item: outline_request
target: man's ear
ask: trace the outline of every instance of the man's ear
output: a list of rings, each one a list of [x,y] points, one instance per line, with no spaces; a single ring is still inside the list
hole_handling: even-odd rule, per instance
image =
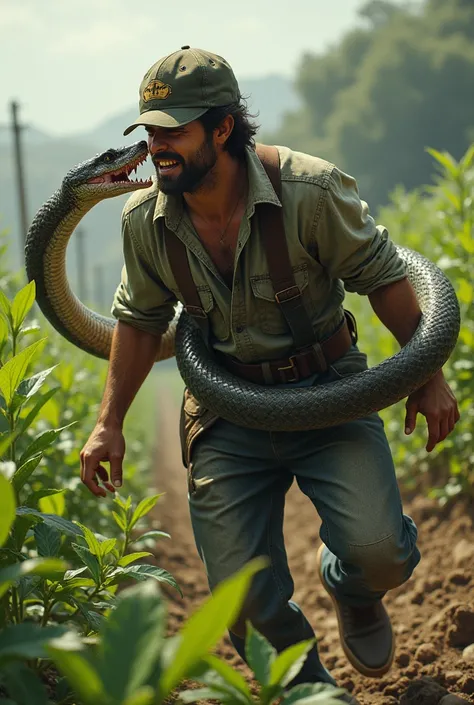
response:
[[[227,115],[215,129],[214,134],[215,140],[217,145],[223,146],[229,137],[232,132],[234,125],[234,119],[232,115]]]

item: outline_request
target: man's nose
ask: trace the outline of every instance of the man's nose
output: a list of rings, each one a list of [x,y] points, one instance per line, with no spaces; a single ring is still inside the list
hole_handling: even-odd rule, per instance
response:
[[[149,144],[149,150],[152,155],[160,151],[164,151],[168,148],[165,140],[163,136],[155,133],[150,135],[148,140]]]

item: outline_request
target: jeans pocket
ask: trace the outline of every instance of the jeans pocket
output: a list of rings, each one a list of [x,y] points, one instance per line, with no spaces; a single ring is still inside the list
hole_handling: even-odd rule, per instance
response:
[[[194,490],[194,484],[192,478],[191,452],[196,441],[202,434],[205,430],[209,428],[217,421],[219,417],[203,406],[200,403],[191,393],[188,388],[185,388],[181,410],[180,423],[180,438],[183,464],[188,469],[188,487],[190,492]]]

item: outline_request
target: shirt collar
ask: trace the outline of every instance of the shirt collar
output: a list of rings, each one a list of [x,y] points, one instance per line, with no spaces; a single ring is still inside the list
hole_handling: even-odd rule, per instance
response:
[[[248,206],[247,207],[248,212],[253,212],[254,206],[260,203],[270,203],[281,207],[281,203],[273,188],[273,187],[260,160],[253,149],[247,147],[245,151],[247,166],[249,186]],[[172,230],[176,231],[184,214],[183,201],[181,195],[167,195],[159,191],[155,206],[153,221],[160,217],[165,217],[166,226]]]

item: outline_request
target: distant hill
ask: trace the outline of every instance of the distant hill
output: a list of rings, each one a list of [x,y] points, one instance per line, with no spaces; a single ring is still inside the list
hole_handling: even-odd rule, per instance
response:
[[[62,138],[54,138],[31,125],[23,131],[22,143],[25,166],[28,209],[30,221],[39,208],[59,186],[65,173],[74,165],[108,148],[132,143],[145,135],[133,133],[127,137],[122,136],[124,128],[137,117],[137,108],[135,107],[102,122],[93,130]],[[101,305],[108,311],[112,295],[119,280],[122,260],[120,229],[120,213],[127,196],[102,202],[86,215],[81,224],[85,234],[86,260],[90,262],[88,294],[88,300]],[[259,112],[258,121],[263,132],[270,132],[277,128],[285,112],[294,110],[298,107],[299,101],[289,80],[281,76],[273,75],[263,78],[240,80],[243,95],[250,97],[248,101],[251,112]],[[10,241],[9,256],[14,270],[20,266],[19,222],[12,140],[10,133],[3,129],[0,134],[0,230],[8,228]],[[76,269],[75,244],[73,235],[67,254],[68,274],[73,290],[77,282]],[[141,170],[142,176],[151,171],[149,167]]]

